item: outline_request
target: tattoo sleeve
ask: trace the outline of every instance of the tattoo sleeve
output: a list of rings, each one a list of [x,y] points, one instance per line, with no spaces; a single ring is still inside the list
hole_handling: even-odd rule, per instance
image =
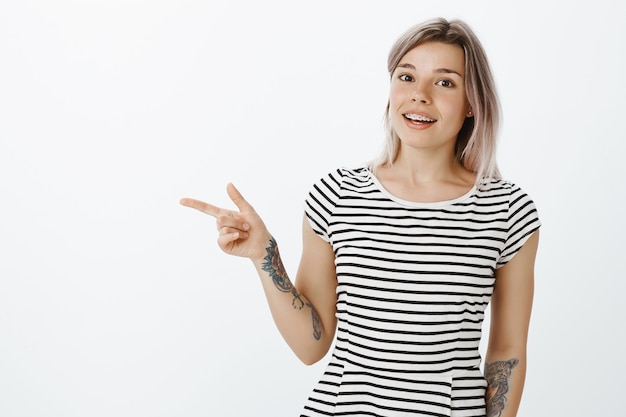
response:
[[[513,358],[505,361],[499,361],[486,363],[485,368],[485,376],[487,383],[486,397],[487,417],[497,417],[501,416],[506,404],[509,387],[512,371],[519,363],[518,359]]]
[[[275,239],[271,237],[268,247],[266,249],[267,254],[262,265],[262,269],[268,273],[272,279],[276,288],[283,292],[289,292],[293,295],[292,304],[293,308],[300,310],[306,306],[311,312],[313,336],[318,341],[321,337],[321,321],[313,305],[304,301],[302,297],[290,280],[283,265]]]

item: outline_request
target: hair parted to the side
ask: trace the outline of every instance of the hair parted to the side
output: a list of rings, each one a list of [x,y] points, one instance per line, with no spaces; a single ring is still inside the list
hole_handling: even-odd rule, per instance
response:
[[[457,45],[463,49],[465,58],[465,89],[474,117],[467,117],[457,137],[455,153],[457,160],[467,169],[476,173],[476,181],[478,185],[483,179],[495,179],[500,177],[496,159],[496,149],[500,118],[500,105],[491,71],[484,48],[470,27],[461,20],[449,20],[438,18],[414,26],[401,35],[391,49],[388,58],[388,71],[391,76],[404,55],[420,44],[433,41]],[[372,163],[372,168],[393,163],[398,155],[400,140],[391,123],[390,106],[388,101],[384,119],[386,138],[385,146],[382,152]]]

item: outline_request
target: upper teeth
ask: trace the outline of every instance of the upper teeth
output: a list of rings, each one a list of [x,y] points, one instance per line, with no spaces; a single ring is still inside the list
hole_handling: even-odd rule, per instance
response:
[[[429,122],[433,122],[436,120],[421,115],[413,114],[406,114],[405,117],[412,120],[419,121]]]

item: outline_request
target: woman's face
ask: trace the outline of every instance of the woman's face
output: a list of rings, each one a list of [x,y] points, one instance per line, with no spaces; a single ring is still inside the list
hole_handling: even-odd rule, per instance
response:
[[[465,64],[464,53],[461,47],[439,42],[428,42],[419,45],[407,53],[399,62],[391,78],[389,109],[392,125],[401,140],[401,146],[408,146],[416,148],[441,149],[454,153],[456,139],[466,117],[471,115],[465,89]]]

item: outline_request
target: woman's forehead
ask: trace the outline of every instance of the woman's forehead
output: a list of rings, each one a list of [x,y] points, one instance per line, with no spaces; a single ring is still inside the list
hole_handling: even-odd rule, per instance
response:
[[[457,73],[462,76],[464,72],[465,64],[465,55],[463,50],[459,45],[440,42],[425,42],[418,45],[406,52],[399,61],[396,68],[400,67],[418,70],[422,69],[432,71],[446,70],[450,72]]]

